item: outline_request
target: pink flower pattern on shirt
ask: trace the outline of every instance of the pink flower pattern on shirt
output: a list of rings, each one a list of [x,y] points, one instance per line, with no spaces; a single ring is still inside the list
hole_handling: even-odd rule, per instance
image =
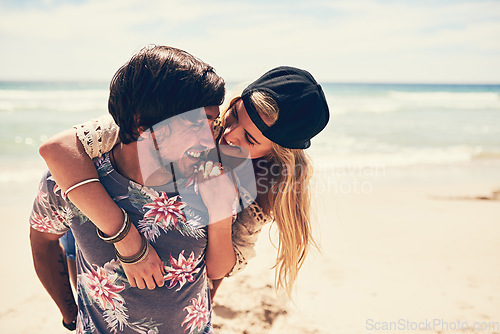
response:
[[[32,228],[41,232],[49,232],[49,233],[55,230],[55,227],[52,220],[50,220],[47,216],[43,216],[39,214],[36,212],[32,212],[32,214],[30,218],[30,224]]]
[[[62,198],[66,200],[67,196],[66,198],[66,193],[62,191],[62,189],[56,184],[55,183],[53,190],[53,192],[57,195],[61,196]]]
[[[176,229],[178,220],[185,221],[185,216],[182,210],[186,205],[186,204],[178,200],[180,196],[174,196],[169,198],[165,192],[160,192],[158,197],[154,199],[152,203],[147,204],[143,206],[143,209],[149,209],[144,216],[145,219],[150,218],[154,218],[154,224],[160,225],[160,227],[165,228],[169,228],[171,224]]]
[[[123,298],[118,294],[125,289],[125,284],[119,285],[113,284],[116,278],[115,275],[110,275],[102,268],[96,266],[96,269],[92,268],[90,272],[83,274],[83,277],[87,293],[98,303],[103,310],[110,308],[114,310],[116,306],[116,302],[123,304]]]
[[[175,291],[180,291],[186,282],[192,282],[195,280],[195,276],[201,269],[196,267],[199,265],[202,259],[194,259],[195,255],[192,251],[190,255],[187,260],[184,256],[184,250],[179,255],[178,261],[170,255],[170,266],[165,266],[167,273],[164,277],[165,281],[170,280],[169,289],[174,288],[178,282],[180,287]]]
[[[165,264],[165,287],[162,296],[168,296],[179,293],[188,296],[183,303],[172,308],[168,313],[173,315],[163,316],[153,313],[138,317],[142,309],[133,308],[128,298],[142,293],[129,285],[121,264],[111,255],[101,256],[107,252],[98,253],[90,246],[83,243],[76,254],[80,260],[78,271],[78,290],[79,312],[77,324],[77,333],[87,334],[99,332],[115,332],[158,333],[167,327],[167,332],[198,334],[211,332],[211,312],[207,286],[203,247],[205,247],[207,229],[204,216],[197,210],[187,206],[177,193],[170,194],[134,184],[130,181],[126,196],[119,192],[120,200],[128,201],[132,206],[131,212],[136,212],[134,222],[142,233],[148,237],[145,227],[156,233],[152,241],[158,240],[158,246],[170,250],[161,257]],[[60,234],[65,233],[71,225],[76,237],[88,235],[86,229],[90,221],[67,201],[62,191],[55,183],[49,173],[41,184],[30,219],[31,226],[38,231]],[[165,305],[170,307],[168,299],[151,298],[152,304]],[[182,240],[180,247],[172,247],[164,242],[166,238],[177,241]],[[84,256],[85,252],[97,258],[91,261]],[[160,236],[159,230],[163,230],[165,234]],[[192,237],[188,239],[179,239],[187,236]]]
[[[48,195],[47,193],[43,191],[42,183],[40,183],[39,188],[38,194],[37,195],[36,200],[38,204],[45,208],[48,208],[50,204],[48,199]]]
[[[198,298],[191,299],[191,304],[183,309],[188,312],[188,313],[181,325],[187,325],[184,331],[190,333],[198,333],[205,328],[209,320],[210,316],[207,294],[206,292],[201,292],[198,296]]]

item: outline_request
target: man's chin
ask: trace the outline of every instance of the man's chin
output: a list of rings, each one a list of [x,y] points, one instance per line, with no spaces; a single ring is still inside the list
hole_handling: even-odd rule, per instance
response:
[[[174,169],[176,173],[176,178],[183,178],[188,177],[193,174],[194,168],[197,164],[198,164],[200,159],[199,158],[195,160],[189,159],[184,159],[179,163],[174,163]]]
[[[158,186],[166,184],[172,180],[172,177],[171,173],[164,168],[160,169],[159,169],[148,176],[144,181],[144,185],[147,186]]]

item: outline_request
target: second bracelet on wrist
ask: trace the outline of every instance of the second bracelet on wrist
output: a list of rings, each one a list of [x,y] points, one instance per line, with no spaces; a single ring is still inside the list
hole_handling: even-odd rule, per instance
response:
[[[142,261],[146,258],[149,253],[149,243],[146,238],[143,234],[140,234],[142,240],[141,247],[137,253],[131,256],[122,256],[116,248],[115,251],[117,257],[120,261],[121,262],[125,264],[136,264]]]
[[[122,211],[124,215],[124,219],[123,224],[121,228],[115,235],[111,236],[107,236],[96,226],[97,235],[104,241],[108,243],[114,244],[122,240],[126,237],[130,230],[132,225],[129,217],[127,213],[124,209],[121,208]]]

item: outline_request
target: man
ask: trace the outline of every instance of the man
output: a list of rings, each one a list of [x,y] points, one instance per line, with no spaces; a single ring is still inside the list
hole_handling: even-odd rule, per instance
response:
[[[78,312],[78,333],[136,332],[145,333],[195,333],[210,332],[211,326],[206,267],[210,267],[210,252],[233,253],[230,232],[231,221],[220,215],[220,208],[207,203],[207,186],[201,186],[203,200],[189,189],[189,178],[202,153],[214,145],[209,126],[202,125],[216,118],[224,96],[224,83],[211,67],[184,51],[168,47],[159,46],[141,50],[115,74],[110,86],[109,111],[120,128],[120,143],[108,154],[94,161],[100,181],[118,205],[126,212],[123,227],[117,234],[99,230],[68,201],[49,173],[43,178],[31,217],[31,243],[35,268],[40,280],[60,309],[65,327],[72,329]],[[150,243],[164,262],[164,276],[152,277],[160,287],[164,280],[167,286],[152,291],[134,288],[146,282],[129,283],[122,267],[145,260],[154,250],[149,248]],[[65,264],[58,239],[71,227],[78,245],[78,308],[72,294]],[[136,254],[121,254],[113,244],[138,232],[130,220],[140,228],[140,248]],[[156,170],[148,171],[143,162],[155,158],[161,162]],[[210,223],[224,223],[224,228],[212,229],[207,227],[210,218]],[[152,143],[154,150],[139,150],[144,143]],[[229,270],[225,267],[220,269],[223,276]],[[80,183],[86,184],[97,180],[91,179]],[[181,186],[183,190],[181,198],[178,193]],[[219,214],[213,221],[214,211]],[[186,134],[180,139],[176,134]]]

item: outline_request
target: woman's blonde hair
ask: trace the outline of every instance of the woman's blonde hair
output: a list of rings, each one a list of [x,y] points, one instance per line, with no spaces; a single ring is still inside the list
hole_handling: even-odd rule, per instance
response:
[[[303,149],[291,149],[283,147],[273,142],[271,152],[265,157],[269,163],[269,168],[273,168],[272,175],[277,175],[272,181],[268,195],[269,211],[278,228],[279,241],[277,258],[275,266],[275,283],[278,290],[285,290],[289,296],[300,269],[311,246],[319,248],[313,237],[310,213],[310,189],[309,185],[313,170],[310,158]],[[268,94],[256,91],[249,97],[260,115],[267,124],[271,125],[278,119],[279,111],[278,105]],[[235,98],[230,103],[229,109],[241,98]]]

